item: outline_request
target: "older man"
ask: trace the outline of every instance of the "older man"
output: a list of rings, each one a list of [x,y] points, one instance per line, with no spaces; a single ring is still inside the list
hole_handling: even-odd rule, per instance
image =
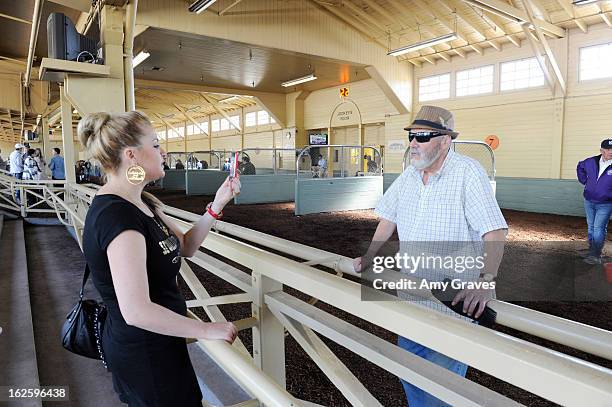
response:
[[[15,150],[10,154],[9,158],[9,162],[10,172],[12,176],[18,179],[22,179],[22,175],[24,170],[24,147],[20,142],[15,145]],[[20,203],[20,193],[17,189],[15,196],[17,203]]]
[[[459,135],[454,130],[454,119],[451,112],[435,106],[423,106],[410,126],[406,127],[410,144],[410,165],[388,189],[376,208],[376,212],[381,218],[367,253],[354,261],[355,270],[359,272],[366,267],[382,246],[397,230],[402,247],[419,247],[419,242],[463,242],[483,244],[488,255],[484,259],[484,268],[477,271],[475,278],[490,281],[496,278],[507,230],[507,226],[496,200],[485,171],[478,162],[455,152],[450,148],[452,140]],[[397,344],[403,348],[464,377],[468,366],[401,336]],[[487,303],[494,295],[494,291],[487,289],[460,291],[453,300],[453,305],[464,300],[463,310],[469,317],[478,318],[484,310]],[[407,382],[402,381],[410,407],[445,405],[442,401]],[[434,301],[418,301],[425,306],[462,319],[471,320]],[[418,271],[416,277],[442,280],[445,276],[421,275]]]
[[[600,148],[600,154],[586,159],[580,162],[577,167],[577,177],[580,183],[585,186],[583,196],[588,228],[588,233],[589,251],[585,261],[590,264],[600,264],[602,252],[607,236],[607,228],[612,212],[612,139],[606,139],[602,141]]]

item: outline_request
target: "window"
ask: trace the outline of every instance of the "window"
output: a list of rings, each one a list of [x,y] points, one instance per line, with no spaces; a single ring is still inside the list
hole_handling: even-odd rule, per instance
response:
[[[185,136],[185,128],[184,128],[182,123],[177,123],[172,125],[174,129],[168,127],[167,134],[168,138],[172,138],[183,137]]]
[[[502,91],[534,87],[543,86],[545,82],[543,73],[536,58],[529,58],[520,60],[502,63],[501,66],[501,71],[500,90]]]
[[[268,112],[264,110],[261,110],[257,112],[257,124],[260,125],[265,124],[269,124],[269,116]]]
[[[229,121],[227,119],[223,118],[220,122],[220,130],[224,131],[225,130],[229,130],[230,126],[229,125]]]
[[[270,124],[274,124],[276,123],[275,119],[271,116],[269,117],[270,121]]]
[[[580,81],[587,80],[604,78],[608,78],[612,77],[612,43],[605,44],[581,48],[580,49],[579,76]]]
[[[245,115],[245,126],[248,127],[255,126],[257,123],[257,113],[255,112],[250,112]]]
[[[155,133],[157,133],[158,140],[161,140],[166,138],[166,130],[164,129],[160,130],[159,130]]]
[[[218,132],[220,129],[220,124],[219,119],[216,119],[212,120],[212,131],[214,132]]]
[[[471,69],[457,72],[456,81],[456,96],[464,96],[488,93],[493,93],[493,82],[494,66],[492,65]]]
[[[231,122],[234,126],[236,128],[240,126],[240,117],[237,115],[233,116],[230,116],[230,120]]]
[[[187,134],[188,136],[201,133],[200,132],[196,125],[188,125],[187,128]]]
[[[167,132],[167,136],[169,139],[172,138],[178,138],[181,133],[181,128],[174,127],[174,131],[172,128],[168,128]],[[178,135],[177,133],[178,130]]]
[[[200,122],[199,124],[200,128],[202,128],[207,134],[208,132],[208,121],[203,121],[205,122]]]
[[[450,96],[450,74],[445,74],[419,79],[419,101],[426,101],[442,99],[448,99]]]

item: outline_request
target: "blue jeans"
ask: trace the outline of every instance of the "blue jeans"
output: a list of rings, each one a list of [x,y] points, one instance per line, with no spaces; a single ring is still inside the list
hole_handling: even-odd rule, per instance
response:
[[[22,173],[13,173],[12,175],[16,178],[21,180],[22,179]],[[16,193],[16,200],[18,204],[20,201],[20,192],[17,188]]]
[[[400,336],[398,339],[398,345],[402,348],[412,353],[451,371],[465,377],[468,366],[463,363],[450,358],[444,355],[410,340]],[[401,379],[407,399],[409,407],[452,407],[447,404],[419,388]]]
[[[598,204],[585,200],[584,203],[588,228],[589,255],[597,257],[601,256],[602,251],[607,237],[607,229],[608,223],[612,214],[612,203],[602,203]]]

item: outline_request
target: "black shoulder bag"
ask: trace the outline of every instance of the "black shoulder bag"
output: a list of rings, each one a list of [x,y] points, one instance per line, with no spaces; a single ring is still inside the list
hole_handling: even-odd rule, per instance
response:
[[[61,330],[62,346],[70,352],[87,357],[101,360],[106,368],[106,363],[101,344],[101,336],[107,313],[106,307],[103,303],[90,299],[83,300],[85,285],[90,274],[90,268],[86,266],[78,301],[68,314]]]

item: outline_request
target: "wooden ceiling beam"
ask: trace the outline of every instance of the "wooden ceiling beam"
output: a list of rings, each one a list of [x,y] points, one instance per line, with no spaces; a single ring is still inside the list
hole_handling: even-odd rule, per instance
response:
[[[242,129],[240,124],[236,124],[232,121],[227,113],[222,109],[218,107],[218,105],[211,101],[209,97],[204,93],[201,93],[201,95],[204,99],[207,102],[222,116],[228,121],[231,127],[233,127],[240,132],[242,132]]]
[[[452,14],[456,15],[457,18],[462,21],[481,37],[483,39],[487,39],[489,36],[482,30],[478,27],[476,22],[470,17],[460,12],[458,8],[453,8],[445,1],[438,0],[438,4],[442,5],[444,9]]]
[[[437,55],[443,59],[447,62],[451,62],[451,58],[448,54],[443,52],[440,52],[435,55]]]
[[[208,132],[204,130],[196,120],[190,114],[177,104],[173,104],[176,108],[176,109],[180,111],[184,117],[194,125],[200,130],[203,135],[204,133],[207,137],[209,136]]]
[[[219,16],[223,16],[225,14],[231,9],[240,3],[243,0],[235,0],[234,2],[227,7],[222,10],[219,12]]]
[[[450,32],[455,32],[460,40],[468,44],[471,43],[470,42],[466,35],[458,30],[458,28],[453,26],[453,24],[449,24],[446,20],[446,16],[444,16],[439,12],[430,6],[422,0],[413,0],[413,2],[421,11],[435,19]]]
[[[453,49],[452,51],[459,56],[463,58],[466,58],[466,52],[460,49]]]
[[[370,41],[379,45],[383,48],[387,49],[386,45],[382,43],[376,38],[362,28],[362,23],[355,19],[341,12],[334,7],[330,6],[325,3],[320,3],[315,0],[309,0],[309,2],[322,11],[330,16],[334,19],[350,27],[354,30],[360,34],[368,41]]]
[[[153,112],[153,115],[157,117],[160,121],[170,128],[177,136],[177,137],[181,138],[185,137],[180,134],[180,133],[175,127],[163,118],[162,117],[159,113],[155,112]]]
[[[416,67],[420,68],[422,67],[422,63],[421,62],[416,60],[411,59],[407,61]]]
[[[509,3],[502,0],[478,0],[483,4],[525,22],[530,20],[525,11],[520,9]],[[546,32],[550,36],[561,38],[565,36],[565,29],[549,22],[538,18],[534,18],[533,23]]]
[[[469,44],[469,47],[478,53],[478,54],[483,55],[484,53],[483,48],[480,46],[476,44]]]
[[[353,4],[350,0],[346,0],[342,2],[343,6],[347,8],[354,13],[361,19],[367,21],[371,25],[377,28],[384,33],[388,34],[395,38],[399,38],[399,36],[395,34],[391,34],[391,30],[383,25],[378,21],[362,9]]]
[[[432,56],[423,56],[422,59],[423,59],[427,62],[433,65],[436,65],[435,58],[434,60]]]

